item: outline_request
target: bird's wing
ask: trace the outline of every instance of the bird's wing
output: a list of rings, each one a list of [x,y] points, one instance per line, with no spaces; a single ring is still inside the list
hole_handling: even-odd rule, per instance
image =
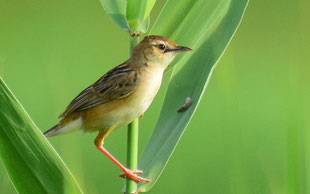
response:
[[[98,105],[106,103],[110,101],[123,98],[128,96],[132,93],[136,86],[138,81],[138,75],[136,71],[126,65],[126,62],[118,66],[117,66],[108,72],[99,79],[96,82],[85,89],[76,97],[72,101],[67,107],[66,110],[58,117],[63,118],[75,111],[79,111],[94,107]]]

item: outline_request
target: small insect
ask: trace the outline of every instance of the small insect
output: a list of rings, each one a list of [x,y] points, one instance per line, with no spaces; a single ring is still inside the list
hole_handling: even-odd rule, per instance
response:
[[[183,112],[188,109],[191,105],[192,103],[192,99],[189,97],[188,96],[185,100],[185,103],[176,111],[179,112]]]

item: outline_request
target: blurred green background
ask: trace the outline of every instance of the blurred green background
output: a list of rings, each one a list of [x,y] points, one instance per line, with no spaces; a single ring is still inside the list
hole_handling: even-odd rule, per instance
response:
[[[308,9],[310,2],[306,0],[284,1],[277,0],[269,1],[251,0],[243,20],[233,40],[215,69],[205,94],[195,115],[159,181],[149,193],[156,194],[169,193],[256,194],[301,194],[310,193],[310,100],[310,27],[309,23],[310,13]],[[129,39],[127,33],[123,32],[110,20],[98,0],[78,1],[0,0],[0,74],[42,131],[46,130],[57,122],[57,117],[71,100],[83,89],[96,80],[109,69],[127,59],[129,55]],[[85,193],[121,193],[124,181],[118,177],[120,170],[93,146],[93,140],[96,134],[84,134],[76,132],[66,135],[54,137],[49,139],[77,179]],[[164,95],[161,92],[141,122],[140,139],[140,154],[146,144],[156,122]],[[104,144],[116,157],[125,163],[126,153],[126,130],[120,129],[113,132]],[[0,193],[16,193],[4,168],[0,164]],[[158,0],[150,20],[157,14],[165,1]]]

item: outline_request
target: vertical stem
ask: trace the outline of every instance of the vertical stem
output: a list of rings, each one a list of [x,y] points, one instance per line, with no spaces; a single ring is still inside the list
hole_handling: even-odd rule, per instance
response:
[[[127,140],[127,167],[132,170],[137,170],[138,162],[138,136],[139,122],[138,118],[128,125]],[[128,194],[135,193],[137,189],[137,185],[136,182],[128,178],[127,177],[126,184],[126,194]],[[130,39],[130,52],[131,54],[134,47],[137,43],[137,39],[135,37]]]
[[[137,119],[136,118],[133,122],[128,125],[127,142],[127,165],[129,169],[135,170],[137,169],[138,157],[138,134],[139,120]],[[126,193],[129,194],[136,192],[137,188],[137,186],[136,182],[128,178],[127,177],[126,184]]]

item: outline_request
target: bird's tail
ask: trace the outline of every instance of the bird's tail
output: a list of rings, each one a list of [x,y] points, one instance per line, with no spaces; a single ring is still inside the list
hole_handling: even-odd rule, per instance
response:
[[[52,136],[56,133],[57,133],[59,126],[58,128],[59,124],[58,124],[54,126],[48,130],[43,133],[46,137]]]
[[[83,122],[81,117],[77,119],[66,123],[63,123],[62,121],[50,129],[43,133],[47,137],[56,135],[61,134],[67,133],[78,129],[82,127],[82,124]]]

